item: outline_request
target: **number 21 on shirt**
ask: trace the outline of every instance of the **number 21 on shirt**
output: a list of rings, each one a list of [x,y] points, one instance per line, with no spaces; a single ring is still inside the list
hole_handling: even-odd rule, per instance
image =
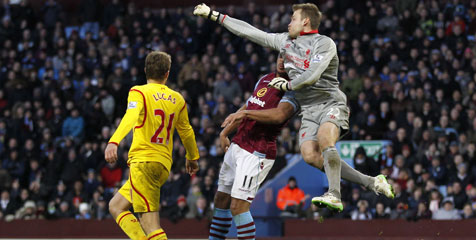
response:
[[[155,109],[154,111],[154,115],[156,116],[160,116],[161,120],[161,123],[159,127],[156,131],[154,135],[152,136],[151,141],[153,143],[160,144],[164,144],[164,138],[159,136],[163,130],[164,129],[165,121],[166,115],[165,117],[165,112],[161,109]],[[167,127],[167,135],[165,144],[168,144],[170,136],[170,133],[172,126],[175,113],[173,113],[168,116],[169,118],[168,124]]]

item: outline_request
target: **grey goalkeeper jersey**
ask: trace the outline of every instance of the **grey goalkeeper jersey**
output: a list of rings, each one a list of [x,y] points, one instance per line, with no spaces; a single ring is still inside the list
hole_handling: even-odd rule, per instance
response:
[[[221,15],[219,21],[223,26],[236,35],[250,40],[264,47],[267,47],[281,52],[285,58],[284,65],[287,73],[291,80],[290,85],[295,92],[295,96],[301,106],[312,105],[333,101],[346,104],[347,99],[345,94],[339,88],[339,84],[337,76],[339,61],[336,46],[333,40],[326,36],[318,34],[317,31],[299,36],[295,39],[290,38],[288,33],[267,33],[256,28],[245,22],[226,15]]]

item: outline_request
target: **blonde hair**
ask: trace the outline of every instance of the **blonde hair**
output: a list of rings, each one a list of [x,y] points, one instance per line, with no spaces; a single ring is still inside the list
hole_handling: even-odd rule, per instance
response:
[[[171,56],[168,54],[164,52],[157,51],[153,51],[147,55],[145,62],[145,71],[146,77],[147,79],[162,80],[165,78],[166,74],[170,69],[171,65]]]

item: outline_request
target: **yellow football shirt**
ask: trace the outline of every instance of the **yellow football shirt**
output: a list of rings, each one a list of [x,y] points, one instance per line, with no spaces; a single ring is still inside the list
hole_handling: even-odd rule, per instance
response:
[[[162,163],[170,172],[172,162],[173,140],[174,131],[176,129],[186,149],[186,158],[189,160],[197,160],[199,155],[195,139],[195,135],[189,122],[188,113],[185,101],[181,94],[173,90],[169,89],[166,85],[153,83],[147,83],[149,84],[132,87],[129,92],[127,110],[120,124],[108,143],[119,144],[122,139],[133,129],[133,139],[129,154],[128,163],[137,162],[149,162],[154,161]]]

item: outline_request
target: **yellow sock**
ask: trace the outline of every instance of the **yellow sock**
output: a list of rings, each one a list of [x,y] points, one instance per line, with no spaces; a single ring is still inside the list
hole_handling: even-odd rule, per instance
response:
[[[145,234],[137,218],[129,211],[125,211],[125,212],[120,213],[116,220],[117,223],[126,234],[133,240],[139,240],[144,238]]]
[[[161,228],[159,229],[154,231],[147,235],[147,239],[150,240],[167,240],[167,237],[163,229]]]

